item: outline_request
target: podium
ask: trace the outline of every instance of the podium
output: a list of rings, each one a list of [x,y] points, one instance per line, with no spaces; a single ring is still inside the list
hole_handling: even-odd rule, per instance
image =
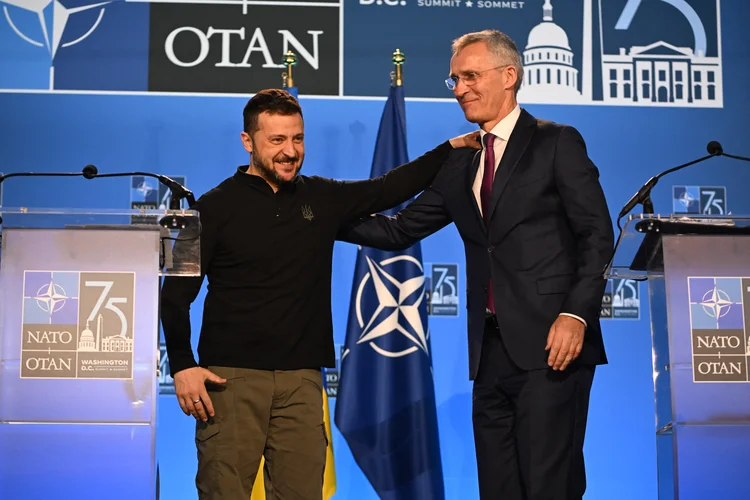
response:
[[[200,225],[198,212],[183,210],[65,210],[1,208],[2,226],[0,253],[0,498],[9,500],[92,499],[157,499],[156,422],[159,356],[159,293],[161,276],[200,276]]]
[[[605,273],[608,278],[647,280],[650,311],[654,384],[656,445],[659,500],[747,500],[750,496],[750,483],[746,475],[750,461],[750,265],[750,217],[742,217],[637,215],[628,219],[617,242],[613,258]]]

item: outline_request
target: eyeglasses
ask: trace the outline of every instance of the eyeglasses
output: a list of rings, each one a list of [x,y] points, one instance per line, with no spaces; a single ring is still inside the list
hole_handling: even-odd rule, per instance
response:
[[[446,79],[445,83],[449,90],[453,91],[455,88],[459,81],[463,81],[467,86],[471,86],[475,84],[481,74],[497,69],[505,68],[512,65],[503,65],[476,72],[469,72],[461,76],[452,76]]]

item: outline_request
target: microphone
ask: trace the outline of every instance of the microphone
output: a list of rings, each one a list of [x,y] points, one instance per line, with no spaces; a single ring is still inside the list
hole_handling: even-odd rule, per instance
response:
[[[720,143],[716,141],[710,141],[707,146],[707,152],[712,155],[719,155],[723,154],[723,149]]]
[[[171,193],[171,197],[169,210],[181,210],[180,200],[185,198],[190,208],[195,204],[194,193],[176,181],[167,176],[148,172],[135,172],[113,173],[98,174],[97,168],[93,165],[87,165],[83,170],[83,176],[88,179],[111,177],[128,177],[136,175],[155,178],[169,189]],[[159,223],[163,227],[176,229],[185,228],[185,217],[169,215],[162,218]]]
[[[660,178],[670,173],[703,161],[716,156],[730,156],[723,153],[723,149],[720,143],[716,141],[710,141],[707,146],[708,155],[678,166],[666,170],[650,178],[638,191],[635,195],[634,194],[623,207],[618,216],[618,227],[619,225],[619,220],[634,208],[638,204],[643,204],[644,213],[649,214],[653,214],[653,204],[650,197],[650,192],[657,183]]]
[[[84,178],[88,179],[92,179],[94,177],[98,174],[98,170],[96,166],[90,164],[85,166],[82,170],[82,174]]]

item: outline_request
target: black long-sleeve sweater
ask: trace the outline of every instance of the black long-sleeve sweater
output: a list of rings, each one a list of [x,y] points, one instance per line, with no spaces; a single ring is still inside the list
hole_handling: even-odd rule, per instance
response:
[[[201,278],[169,277],[164,279],[161,296],[161,317],[172,374],[197,365],[191,347],[190,306],[197,296],[205,275],[209,279],[198,350],[201,367],[213,365],[274,370],[335,367],[331,309],[331,279],[333,247],[339,228],[365,215],[383,211],[407,201],[429,185],[452,150],[450,143],[446,141],[433,150],[379,178],[348,182],[316,177],[298,176],[294,182],[275,193],[262,177],[246,173],[247,166],[239,167],[236,173],[202,196],[196,203],[201,225]]]

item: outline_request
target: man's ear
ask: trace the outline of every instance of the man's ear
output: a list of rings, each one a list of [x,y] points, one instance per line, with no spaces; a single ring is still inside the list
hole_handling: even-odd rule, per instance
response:
[[[515,67],[511,66],[505,68],[508,75],[510,75],[506,79],[506,90],[511,91],[513,90],[518,79],[518,74]]]
[[[242,142],[245,149],[248,153],[252,153],[252,140],[250,136],[250,135],[243,131],[240,135],[241,137]]]

